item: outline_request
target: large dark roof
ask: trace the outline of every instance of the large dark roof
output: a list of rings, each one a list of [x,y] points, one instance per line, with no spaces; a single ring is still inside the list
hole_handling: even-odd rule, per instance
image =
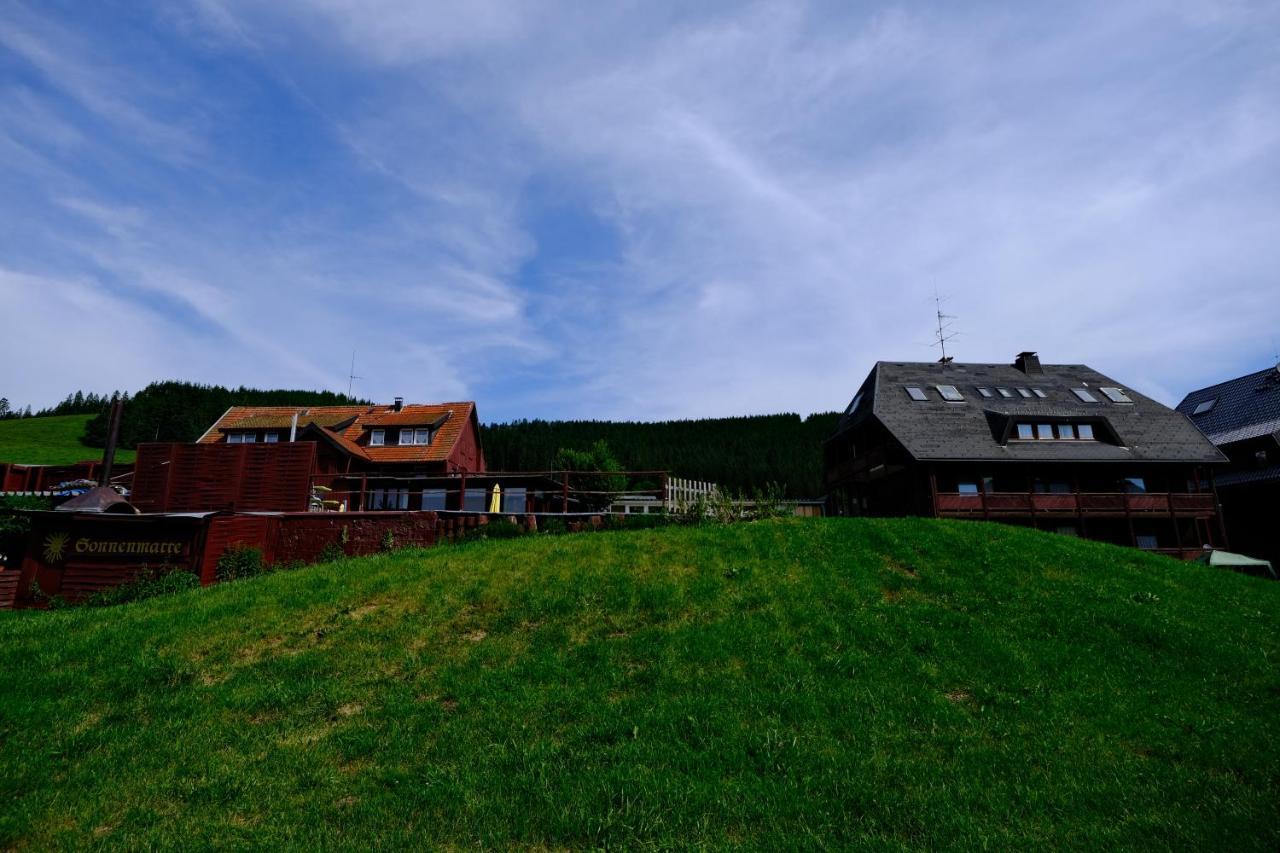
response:
[[[1220,446],[1280,432],[1280,372],[1273,368],[1247,375],[1192,392],[1182,400],[1176,409],[1191,418],[1192,422],[1213,442]],[[1198,405],[1211,400],[1216,401],[1210,410],[1200,415],[1192,414]]]
[[[878,362],[863,386],[861,403],[842,417],[838,432],[874,416],[916,460],[1044,461],[1164,461],[1214,463],[1226,461],[1220,452],[1182,415],[1084,365],[1042,365],[1042,372],[1027,374],[1011,364],[987,364]],[[1013,422],[1039,418],[1095,421],[1117,442],[1023,441],[1001,442],[1001,432]],[[964,398],[959,402],[943,401],[937,385],[955,385]],[[1114,403],[1101,392],[1101,387],[1121,388],[1133,403]],[[1072,392],[1072,388],[1086,388],[1099,402],[1084,403]],[[911,385],[925,390],[926,401],[911,400],[905,389]],[[1039,389],[1045,397],[1022,398],[1019,389]],[[997,396],[981,397],[978,387],[989,388]],[[1012,391],[1014,398],[999,397],[998,387]]]

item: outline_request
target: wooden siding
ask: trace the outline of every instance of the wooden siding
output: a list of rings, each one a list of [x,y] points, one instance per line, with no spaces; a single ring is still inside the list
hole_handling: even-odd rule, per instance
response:
[[[310,494],[310,477],[315,466],[316,446],[314,442],[242,445],[214,444],[142,444],[138,450],[132,502],[142,512],[265,511],[302,512],[308,509]]]

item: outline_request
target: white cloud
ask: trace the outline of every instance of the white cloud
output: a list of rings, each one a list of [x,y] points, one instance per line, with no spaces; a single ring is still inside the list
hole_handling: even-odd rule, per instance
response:
[[[190,372],[222,381],[342,386],[350,348],[360,349],[365,394],[458,397],[488,390],[481,411],[501,415],[660,417],[839,408],[876,359],[928,359],[933,288],[949,295],[960,359],[1004,360],[1029,347],[1050,361],[1085,361],[1170,402],[1188,388],[1252,366],[1280,316],[1272,273],[1280,259],[1280,60],[1269,47],[1280,29],[1275,9],[1253,4],[909,7],[773,3],[716,6],[303,2],[263,5],[198,0],[176,30],[251,79],[235,90],[220,76],[197,122],[162,95],[156,69],[113,66],[107,45],[36,18],[0,30],[0,41],[85,108],[147,141],[142,152],[200,153],[203,178],[134,194],[55,160],[39,163],[50,205],[69,218],[67,248],[125,304],[181,303],[190,314],[173,333],[215,336],[221,343],[189,346]],[[41,134],[78,147],[93,131],[22,89],[26,125],[2,134],[28,154]],[[274,90],[307,129],[278,138],[257,128],[242,101]],[[594,221],[566,251],[548,256],[560,215]],[[257,144],[249,147],[210,130],[225,123]]]

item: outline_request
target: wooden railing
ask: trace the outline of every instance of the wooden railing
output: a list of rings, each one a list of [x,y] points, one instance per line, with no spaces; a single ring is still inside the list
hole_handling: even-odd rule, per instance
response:
[[[1189,514],[1211,513],[1216,509],[1212,493],[1103,493],[1095,492],[1061,493],[1021,492],[956,493],[941,492],[937,496],[937,511],[944,515],[977,516],[1032,515],[1041,513],[1094,515]]]

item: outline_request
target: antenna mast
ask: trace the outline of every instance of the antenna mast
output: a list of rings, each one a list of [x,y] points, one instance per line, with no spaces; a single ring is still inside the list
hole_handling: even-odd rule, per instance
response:
[[[943,299],[938,293],[935,286],[935,300],[937,327],[935,334],[936,341],[934,345],[939,347],[941,352],[940,363],[947,364],[951,359],[947,356],[946,343],[957,337],[959,333],[954,331],[952,321],[957,317],[943,313],[942,309]]]
[[[351,365],[349,373],[349,381],[347,397],[352,398],[353,386],[354,381],[364,378],[354,374],[356,355],[356,351],[353,350]]]

